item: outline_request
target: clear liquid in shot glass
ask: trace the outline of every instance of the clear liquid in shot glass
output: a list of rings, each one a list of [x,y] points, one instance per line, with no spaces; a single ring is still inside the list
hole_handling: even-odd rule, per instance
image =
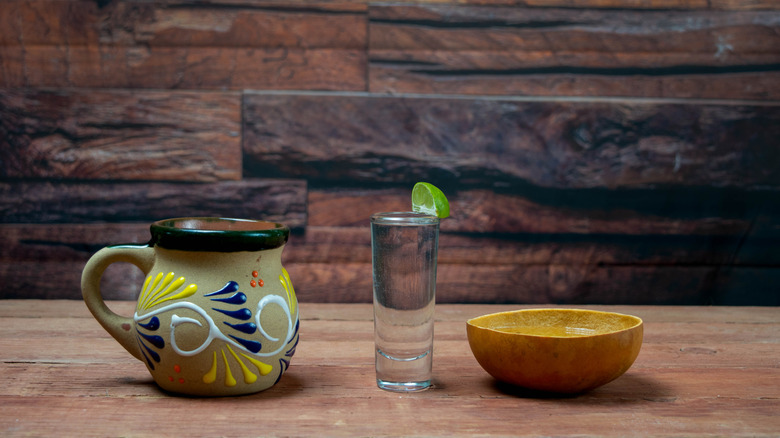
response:
[[[433,334],[438,237],[438,218],[421,215],[408,223],[404,221],[384,221],[376,218],[372,218],[372,244],[374,296],[375,356],[377,383],[380,388],[396,391],[415,391],[430,387],[432,375]]]

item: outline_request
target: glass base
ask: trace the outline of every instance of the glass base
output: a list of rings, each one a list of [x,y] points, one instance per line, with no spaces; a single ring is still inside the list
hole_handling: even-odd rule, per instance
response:
[[[430,380],[421,381],[417,382],[395,382],[377,379],[377,386],[381,389],[389,391],[398,392],[414,392],[429,389],[432,385]]]

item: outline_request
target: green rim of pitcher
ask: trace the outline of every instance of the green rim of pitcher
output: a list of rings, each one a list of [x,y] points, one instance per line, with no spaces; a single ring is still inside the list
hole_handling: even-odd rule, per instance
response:
[[[209,217],[185,217],[160,220],[153,223],[150,227],[152,237],[150,244],[173,250],[196,251],[231,252],[246,251],[257,251],[278,248],[284,245],[288,241],[290,231],[288,227],[279,223],[265,221],[229,218]]]

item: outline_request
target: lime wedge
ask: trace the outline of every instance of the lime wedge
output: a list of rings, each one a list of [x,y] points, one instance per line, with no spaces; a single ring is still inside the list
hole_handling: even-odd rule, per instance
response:
[[[419,182],[414,185],[412,192],[412,203],[413,211],[433,215],[439,218],[445,218],[449,216],[449,203],[446,197],[440,189],[429,183],[423,182]]]

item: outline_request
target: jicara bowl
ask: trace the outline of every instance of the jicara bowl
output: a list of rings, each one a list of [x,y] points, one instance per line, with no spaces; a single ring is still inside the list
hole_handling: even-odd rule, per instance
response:
[[[484,315],[467,321],[467,333],[470,347],[479,364],[493,377],[503,382],[535,390],[569,394],[585,392],[610,382],[625,373],[631,366],[639,353],[643,338],[643,322],[639,317],[609,312],[574,309],[528,309]]]

